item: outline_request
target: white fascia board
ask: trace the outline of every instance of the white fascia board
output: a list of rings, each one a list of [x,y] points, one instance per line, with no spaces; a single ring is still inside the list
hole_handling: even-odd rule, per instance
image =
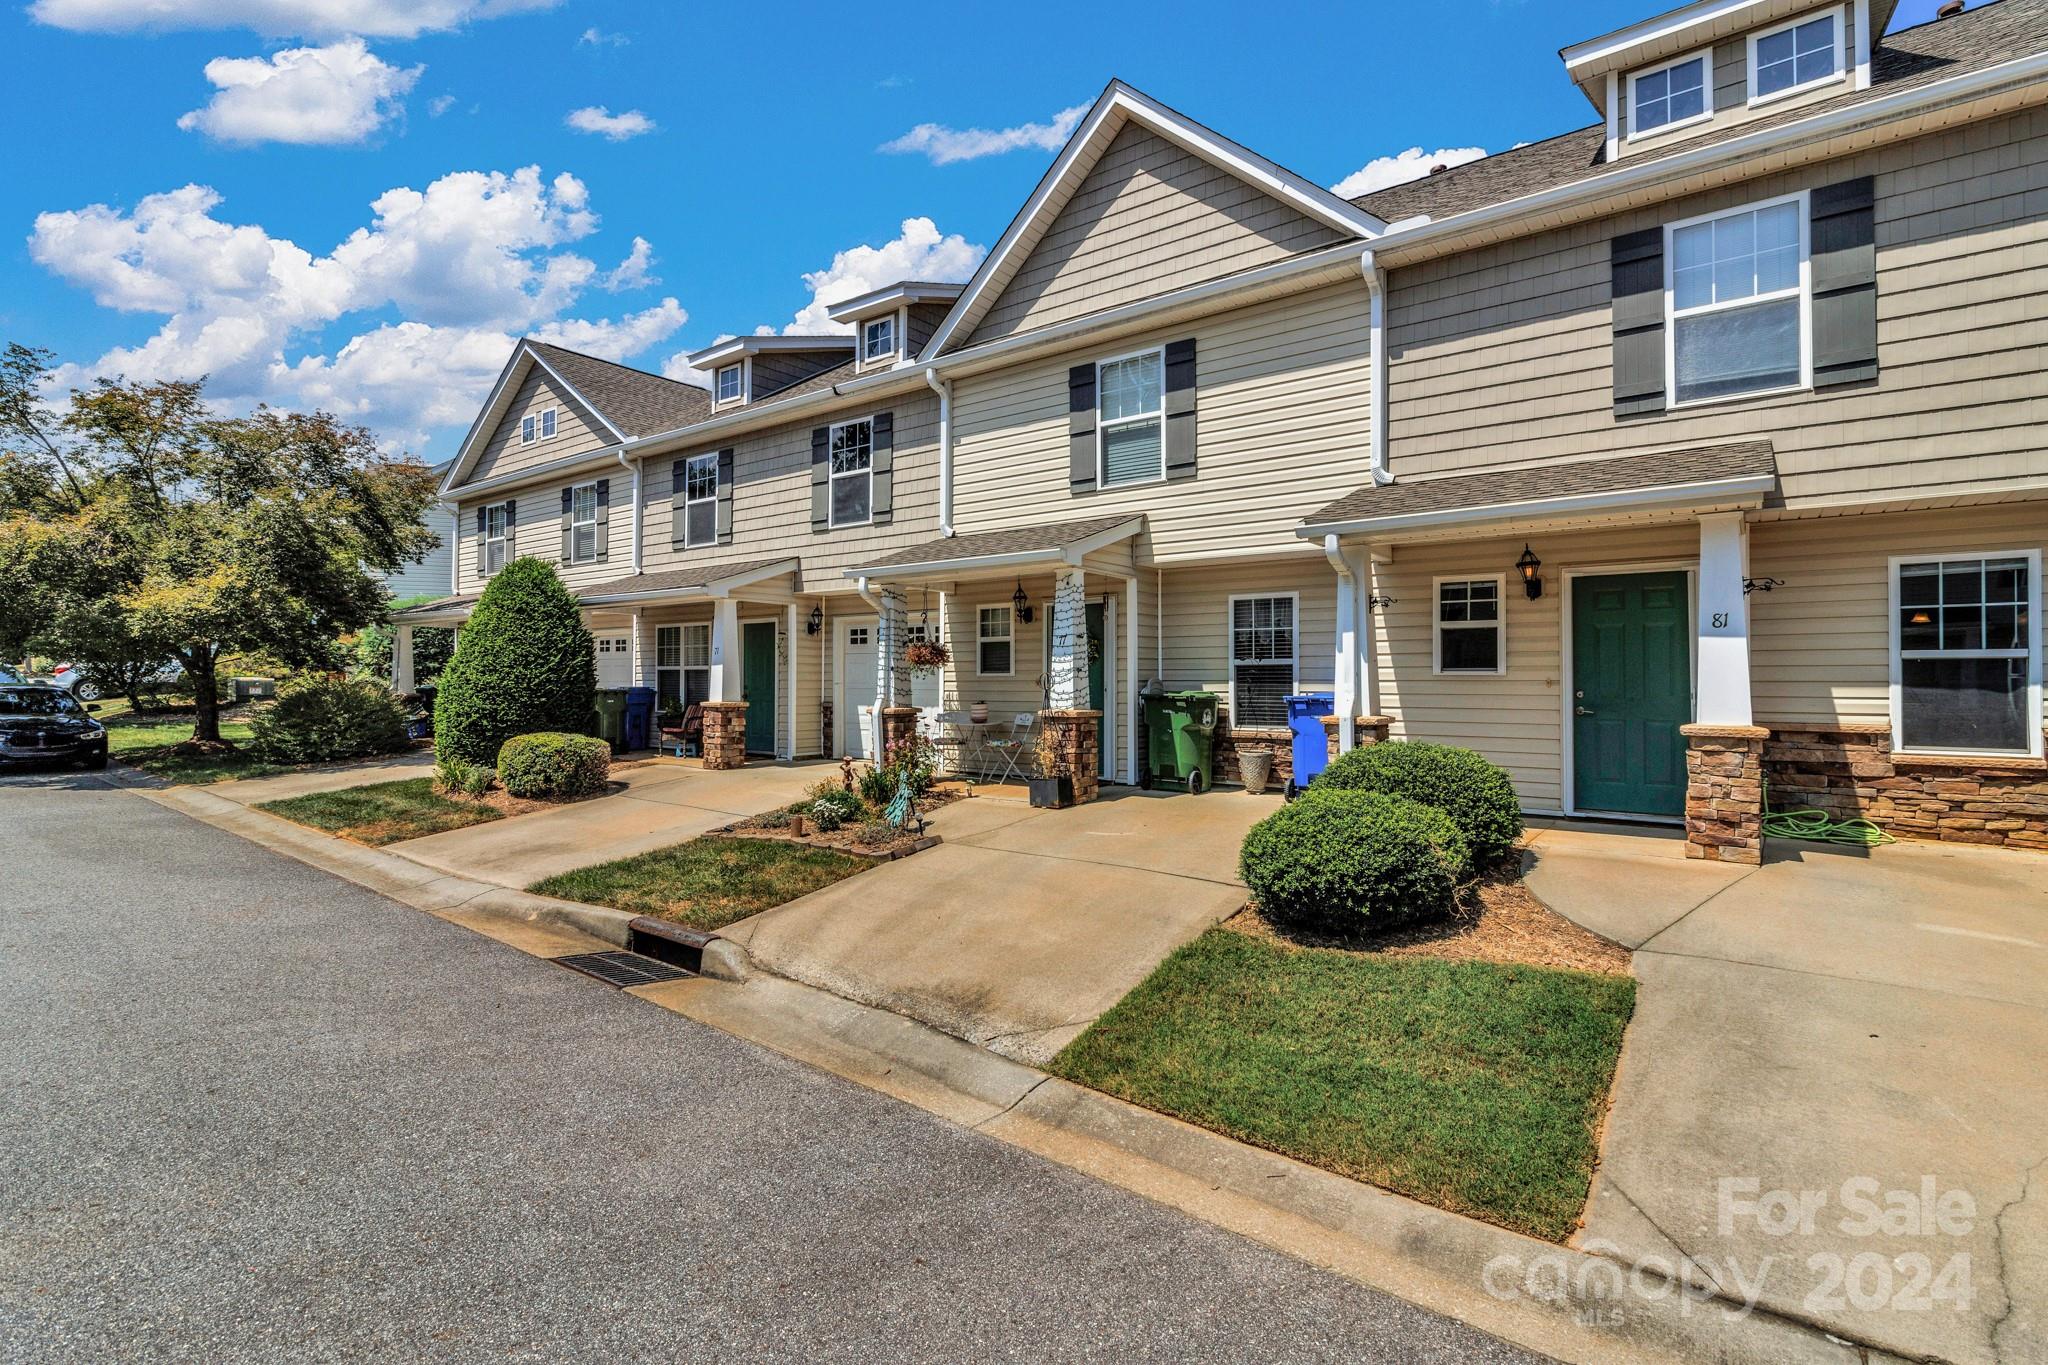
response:
[[[943,576],[1036,565],[1057,565],[1065,562],[1063,546],[909,564],[852,568],[842,571],[846,579],[882,582],[904,578]]]
[[[1138,534],[1144,528],[1142,515],[1069,544],[1063,549],[1063,558],[1071,565],[1079,565],[1085,557]]]
[[[885,287],[829,306],[827,316],[835,322],[855,322],[879,315],[911,303],[940,302],[951,303],[959,298],[966,286],[958,284],[905,283]]]
[[[786,557],[757,568],[712,581],[706,586],[713,592],[720,595],[776,577],[797,572],[801,566],[798,557]]]
[[[502,419],[503,411],[515,387],[512,381],[516,372],[522,380],[526,369],[537,358],[523,340],[515,346],[486,401],[458,449],[456,457],[450,464],[441,486],[443,496],[448,495],[458,480],[473,464],[491,433]]]
[[[1632,25],[1561,49],[1559,55],[1575,81],[1593,73],[1603,73],[1611,66],[1628,62],[1637,50],[1669,41],[1686,40],[1695,29],[1724,20],[1742,18],[1761,8],[1785,8],[1788,0],[1697,0],[1692,4],[1657,15]]]
[[[1357,237],[1371,238],[1386,230],[1384,221],[1114,79],[1089,111],[993,249],[968,282],[962,294],[925,347],[928,354],[937,355],[954,340],[1005,271],[1014,253],[1036,242],[1035,227],[1066,201],[1054,197],[1070,180],[1086,174],[1093,164],[1081,165],[1082,152],[1111,116],[1131,119],[1198,156],[1237,175],[1319,221]]]
[[[617,465],[619,455],[628,448],[621,442],[567,456],[538,466],[532,466],[442,491],[449,503],[473,501],[479,495],[532,483],[546,482],[561,476]]]
[[[733,337],[688,355],[686,359],[693,368],[700,368],[729,362],[734,359],[766,352],[791,352],[853,350],[855,340],[851,335],[824,334],[799,336],[745,336]]]
[[[1344,536],[1527,519],[1540,519],[1605,511],[1621,512],[1761,497],[1777,484],[1774,473],[1673,485],[1355,519],[1347,521],[1306,524],[1296,527],[1296,536],[1316,540],[1328,535]]]

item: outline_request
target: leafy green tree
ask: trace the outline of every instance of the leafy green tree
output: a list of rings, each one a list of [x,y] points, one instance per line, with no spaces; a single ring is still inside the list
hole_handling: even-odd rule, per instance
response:
[[[459,646],[440,679],[435,706],[436,751],[468,763],[494,767],[502,744],[512,736],[540,732],[592,733],[595,722],[595,649],[575,599],[549,564],[532,557],[514,560],[490,580],[462,632]]]
[[[164,650],[184,667],[196,695],[195,739],[219,743],[217,661],[228,652],[262,652],[294,668],[337,668],[344,662],[336,640],[384,617],[387,597],[380,577],[427,550],[432,534],[423,523],[436,483],[424,465],[382,457],[369,432],[320,413],[298,414],[261,407],[247,416],[220,418],[205,403],[203,381],[134,382],[108,378],[72,395],[60,420],[43,402],[49,354],[13,345],[0,360],[0,435],[8,461],[8,504],[0,521],[0,567],[36,561],[49,602],[4,622],[46,652],[91,658],[109,640]]]
[[[413,635],[414,686],[423,687],[437,680],[454,653],[454,632],[450,629],[435,627],[415,627]],[[391,674],[396,635],[389,624],[374,623],[358,633],[354,648],[354,664],[368,676],[388,679]],[[397,611],[436,599],[431,593],[394,601],[390,609]]]

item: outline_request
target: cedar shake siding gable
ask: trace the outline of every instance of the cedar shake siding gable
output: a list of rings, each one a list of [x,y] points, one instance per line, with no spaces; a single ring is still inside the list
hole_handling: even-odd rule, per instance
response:
[[[612,443],[615,438],[591,410],[561,388],[539,365],[533,366],[518,386],[503,417],[463,482],[472,483],[546,464]],[[556,412],[556,435],[522,444],[521,421],[529,415],[536,416],[552,407]]]
[[[1117,133],[983,315],[966,344],[972,346],[1277,261],[1339,242],[1346,235],[1134,121]]]

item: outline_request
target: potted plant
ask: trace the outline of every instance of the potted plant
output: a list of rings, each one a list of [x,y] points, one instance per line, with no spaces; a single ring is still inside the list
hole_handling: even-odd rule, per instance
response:
[[[1072,775],[1062,771],[1064,763],[1050,731],[1040,731],[1029,756],[1031,776],[1027,780],[1030,807],[1045,809],[1062,809],[1072,805],[1074,796]]]
[[[1238,751],[1240,773],[1246,793],[1253,795],[1262,795],[1266,789],[1274,766],[1275,756],[1271,749],[1249,747]]]
[[[906,646],[904,655],[906,663],[915,674],[927,675],[944,669],[951,660],[950,649],[943,641],[935,639],[919,639]]]

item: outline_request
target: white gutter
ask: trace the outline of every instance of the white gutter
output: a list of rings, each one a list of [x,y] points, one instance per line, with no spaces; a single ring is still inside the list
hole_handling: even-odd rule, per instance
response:
[[[642,508],[642,465],[638,460],[630,459],[623,448],[616,452],[621,466],[629,469],[631,473],[633,512],[630,528],[631,561],[633,572],[637,574],[642,571],[642,549],[641,530]]]
[[[1358,264],[1369,294],[1370,393],[1368,401],[1369,423],[1369,468],[1374,483],[1382,486],[1396,482],[1390,467],[1388,443],[1388,387],[1389,366],[1386,342],[1385,308],[1386,274],[1376,262],[1373,250],[1368,248],[1359,253]]]
[[[1338,579],[1335,685],[1340,754],[1348,752],[1356,746],[1356,715],[1358,711],[1359,678],[1357,640],[1357,587],[1351,564],[1344,554],[1337,534],[1323,536],[1323,550]]]
[[[1347,521],[1309,524],[1297,527],[1296,535],[1311,539],[1452,525],[1484,523],[1620,509],[1649,509],[1761,496],[1777,484],[1776,474],[1755,474],[1666,486],[1574,495],[1401,514],[1363,517]]]
[[[940,377],[935,370],[928,368],[923,371],[926,382],[938,394],[939,498],[939,520],[941,536],[947,538],[954,536],[953,517],[953,474],[952,381]]]

